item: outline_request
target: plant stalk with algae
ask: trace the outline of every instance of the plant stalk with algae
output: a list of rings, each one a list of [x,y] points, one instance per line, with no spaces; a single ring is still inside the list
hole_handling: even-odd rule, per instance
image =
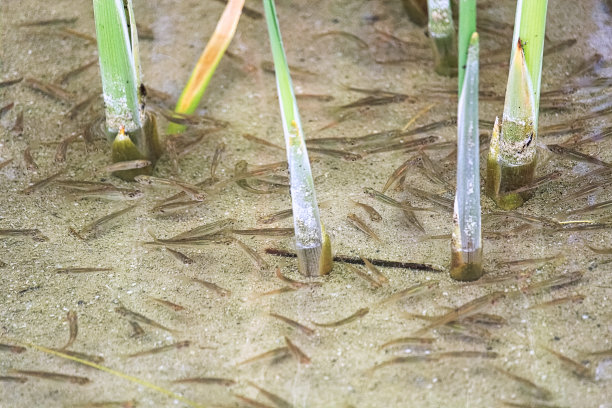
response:
[[[114,162],[129,160],[147,159],[152,162],[151,166],[139,169],[114,172],[118,176],[125,179],[132,179],[136,174],[150,173],[160,151],[155,117],[145,113],[143,89],[141,78],[138,42],[135,19],[131,0],[93,0],[93,6],[97,37],[100,68],[105,106],[106,132],[113,141],[112,148],[112,158]]]
[[[331,243],[320,221],[319,211],[315,194],[314,184],[295,96],[284,50],[273,0],[263,0],[274,63],[279,101],[289,166],[291,193],[298,264],[300,272],[308,276],[314,276],[328,273],[332,267]]]
[[[543,48],[546,18],[547,0],[519,0],[517,4],[513,49],[511,59],[502,121],[496,120],[493,131],[487,163],[487,173],[486,192],[502,209],[511,210],[521,206],[529,196],[529,192],[509,193],[531,183],[535,176],[536,162],[536,147]]]
[[[455,73],[455,68],[457,64],[456,44],[456,40],[451,7],[450,0],[428,0],[428,12],[429,18],[428,27],[433,46],[434,54],[435,71],[440,75],[451,76]]]
[[[457,280],[466,281],[476,280],[482,276],[482,251],[481,228],[479,150],[478,116],[479,50],[479,38],[478,33],[474,32],[471,37],[467,51],[465,78],[461,91],[458,105],[457,172],[457,186],[454,204],[453,227],[451,242],[451,277]]]
[[[244,0],[229,0],[211,38],[207,44],[196,65],[175,107],[175,112],[181,114],[192,114],[196,109],[220,61],[234,36],[242,11],[244,4]],[[170,123],[168,127],[168,134],[173,134],[182,132],[185,128],[183,124]]]

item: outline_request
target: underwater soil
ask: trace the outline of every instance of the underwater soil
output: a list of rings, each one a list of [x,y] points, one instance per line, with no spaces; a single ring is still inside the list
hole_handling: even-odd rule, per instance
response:
[[[178,259],[168,248],[143,243],[174,236],[200,225],[231,218],[235,230],[293,227],[290,217],[265,225],[260,218],[291,207],[284,171],[240,186],[230,180],[236,163],[245,159],[251,167],[287,160],[284,151],[243,137],[246,133],[283,147],[283,136],[265,21],[257,12],[242,16],[236,35],[209,86],[197,115],[227,123],[199,121],[158,162],[154,175],[196,184],[210,177],[211,161],[222,142],[226,146],[216,173],[220,181],[206,188],[206,201],[190,208],[159,212],[154,207],[177,191],[124,182],[104,172],[110,161],[110,145],[102,138],[86,141],[87,129],[104,114],[97,62],[66,77],[66,73],[97,59],[91,1],[5,1],[0,4],[0,109],[0,200],[0,344],[0,366],[0,407],[186,406],[223,407],[253,406],[245,397],[269,406],[322,407],[471,407],[516,406],[612,407],[611,316],[612,206],[568,212],[612,199],[607,163],[612,163],[609,66],[612,59],[612,17],[605,1],[550,1],[542,84],[538,177],[555,174],[533,190],[531,198],[515,212],[501,214],[483,194],[484,277],[472,284],[449,278],[451,213],[445,206],[414,194],[414,187],[453,202],[455,170],[453,144],[456,138],[456,80],[436,75],[426,31],[409,21],[400,1],[277,1],[279,19],[307,140],[331,139],[310,143],[310,151],[321,215],[337,256],[414,263],[400,267],[378,267],[388,280],[365,280],[351,266],[368,273],[364,265],[337,261],[330,275],[308,279],[298,275],[296,258],[269,255],[267,248],[293,252],[290,236],[233,235],[262,258],[256,262],[237,242],[175,248],[192,260]],[[145,84],[149,89],[148,109],[157,113],[161,135],[168,124],[160,113],[172,108],[223,9],[223,1],[147,1],[135,0]],[[493,120],[502,112],[515,9],[515,1],[480,1],[478,11],[481,46],[480,114],[483,145],[482,174]],[[385,192],[395,200],[431,210],[414,212],[421,229],[400,210],[364,194],[365,187],[381,190],[394,170],[409,159],[405,178]],[[117,187],[142,192],[88,197],[76,189],[74,180],[111,183]],[[409,135],[371,137],[368,145],[341,139],[400,129],[427,106],[409,130],[437,122],[443,125]],[[75,233],[95,220],[135,204],[134,208],[80,238]],[[71,351],[85,353],[113,372],[104,371],[61,357]],[[62,85],[66,94],[41,92],[36,81]],[[379,240],[357,228],[347,215],[355,214],[373,230]],[[420,148],[393,148],[393,144],[431,136]],[[382,302],[396,293],[421,283],[416,295]],[[70,337],[69,311],[78,321],[78,335],[65,350]],[[355,201],[374,207],[383,218],[375,222]],[[478,310],[454,309],[485,295]],[[545,145],[564,143],[571,152],[552,153]],[[312,330],[294,328],[271,313],[292,319]],[[30,185],[61,171],[50,183],[28,189]],[[285,277],[310,284],[290,284],[277,278],[277,267]],[[308,357],[289,351],[285,336]],[[261,13],[261,3],[248,0],[247,7]],[[572,150],[595,157],[604,164],[576,156]],[[273,357],[249,360],[276,348]],[[20,236],[6,230],[38,229]],[[429,318],[448,314],[457,311],[437,324]],[[416,336],[420,338],[387,345],[391,340]],[[273,400],[254,384],[286,401]],[[597,64],[581,66],[597,53]],[[576,361],[575,366],[547,349]],[[590,185],[594,191],[571,195]],[[54,377],[40,371],[78,377]],[[537,389],[511,375],[532,381]],[[274,186],[274,192],[254,193]]]

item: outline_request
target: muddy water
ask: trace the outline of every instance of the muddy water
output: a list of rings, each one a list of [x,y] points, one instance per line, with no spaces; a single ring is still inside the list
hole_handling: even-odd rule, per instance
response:
[[[162,239],[211,221],[234,217],[237,229],[262,228],[257,218],[290,207],[288,193],[257,195],[230,183],[197,207],[168,215],[152,214],[151,208],[175,191],[137,187],[145,193],[138,206],[84,242],[69,232],[134,203],[74,197],[55,183],[28,195],[21,193],[29,184],[64,169],[63,179],[107,181],[123,188],[136,188],[102,172],[109,161],[109,147],[103,139],[87,146],[80,139],[69,145],[65,163],[54,161],[58,142],[72,135],[81,135],[86,125],[103,114],[101,97],[70,119],[66,114],[77,101],[101,91],[96,65],[68,79],[63,86],[75,96],[64,102],[43,95],[23,82],[0,89],[0,105],[16,102],[0,119],[0,160],[14,160],[0,171],[0,229],[36,228],[49,239],[43,243],[26,237],[0,237],[0,276],[0,344],[26,343],[61,349],[69,339],[68,310],[78,315],[78,336],[69,350],[104,356],[103,365],[133,378],[114,375],[30,348],[21,354],[0,350],[0,376],[26,377],[11,370],[37,370],[88,377],[88,385],[28,377],[27,383],[0,381],[0,407],[64,407],[114,401],[134,401],[139,406],[248,406],[236,394],[273,406],[248,380],[300,407],[503,406],[503,400],[526,404],[531,400],[528,388],[495,370],[501,368],[549,389],[553,406],[610,407],[611,359],[590,357],[589,352],[610,349],[610,255],[596,253],[586,247],[611,248],[610,224],[595,230],[554,231],[539,224],[509,232],[525,223],[500,217],[485,226],[485,280],[506,275],[511,279],[484,285],[464,285],[449,279],[450,238],[429,238],[450,233],[452,215],[402,189],[387,192],[395,199],[437,211],[416,213],[426,233],[408,224],[400,210],[380,204],[363,193],[364,186],[380,190],[395,168],[418,153],[395,151],[366,155],[355,162],[318,154],[313,167],[322,219],[332,236],[335,254],[436,265],[444,272],[382,267],[390,282],[376,290],[340,262],[316,285],[276,295],[258,296],[286,285],[275,276],[277,266],[287,276],[305,281],[297,272],[295,259],[266,255],[265,248],[291,249],[290,237],[238,237],[269,264],[261,269],[235,244],[181,249],[195,262],[182,265],[167,250],[141,245],[152,233]],[[454,80],[435,76],[424,30],[408,22],[399,1],[277,2],[287,52],[298,93],[326,95],[325,101],[306,96],[298,100],[307,138],[359,136],[402,127],[419,111],[434,102],[434,108],[416,121],[414,127],[455,117]],[[284,160],[284,152],[243,139],[246,133],[283,145],[274,78],[261,64],[271,60],[264,20],[243,16],[230,50],[234,58],[223,58],[198,112],[229,122],[227,127],[209,134],[175,164],[167,154],[159,161],[155,175],[196,183],[208,177],[215,148],[222,142],[228,145],[217,175],[228,180],[239,159],[257,165]],[[60,31],[63,27],[90,35],[95,33],[90,2],[48,2],[4,0],[1,5],[0,79],[27,77],[53,83],[70,70],[96,58],[96,47],[86,39]],[[168,101],[150,100],[150,109],[171,108],[224,7],[215,1],[135,2],[138,21],[151,30],[152,38],[140,41],[145,84],[169,95]],[[576,44],[545,57],[542,91],[559,89],[584,60],[598,52],[611,61],[610,18],[600,1],[550,1],[548,47],[573,38]],[[480,118],[490,122],[501,113],[514,12],[514,2],[481,2],[479,16],[490,32],[482,31],[481,89],[499,96],[482,100]],[[567,195],[588,185],[580,176],[599,167],[542,151],[540,176],[558,170],[563,176],[537,189],[519,213],[563,220],[567,211],[612,199],[608,183],[591,195],[569,200]],[[424,336],[436,339],[429,347],[409,345],[378,349],[391,339],[411,336],[428,323],[412,315],[440,316],[455,307],[497,290],[507,294],[482,311],[504,318],[499,327],[465,323],[462,327],[430,329]],[[578,90],[541,114],[540,126],[576,122],[585,138],[610,125],[610,117],[600,116],[581,124],[575,120],[609,104],[609,91],[600,88]],[[430,180],[417,159],[403,184],[453,198],[452,147],[426,150],[447,184]],[[345,86],[391,91],[408,95],[402,102],[343,110],[337,108],[364,97]],[[311,364],[300,364],[292,357],[239,364],[259,354],[285,345],[285,335],[310,357]],[[489,355],[435,358],[370,369],[395,357],[434,355],[451,351],[478,351]],[[410,299],[378,305],[384,298],[418,283],[437,283],[430,292]],[[578,282],[555,288],[515,291],[573,271],[585,273]],[[120,306],[141,314],[170,330],[140,323],[145,333],[135,337],[129,318],[117,312]],[[579,151],[612,162],[610,139],[579,145]],[[579,378],[544,346],[584,364],[593,374],[592,379]],[[220,377],[235,380],[234,385],[172,383],[189,377]],[[356,229],[346,216],[355,212],[379,235],[380,243]],[[358,320],[336,327],[318,327],[312,324],[338,321],[367,306],[371,311]],[[316,330],[309,336],[270,316],[270,312],[286,316]],[[187,340],[190,346],[135,358],[128,355]],[[54,18],[77,18],[70,23],[22,28],[21,23]],[[610,209],[568,218],[610,223]],[[414,137],[433,135],[452,143],[457,129],[451,126]],[[383,220],[375,223],[351,199],[375,206]],[[575,294],[585,299],[534,309],[528,307]],[[59,274],[57,268],[100,267],[109,271]],[[210,281],[232,293],[223,297],[192,279]],[[559,136],[541,136],[539,144],[560,143],[572,136],[567,131]],[[22,155],[28,146],[39,169],[29,171]],[[152,300],[157,297],[185,307],[179,312]],[[556,256],[552,259],[514,265],[503,262]],[[608,75],[605,62],[585,78]],[[12,130],[19,112],[23,112],[23,131]],[[176,393],[171,396],[138,382],[134,378]],[[483,212],[496,211],[492,202],[483,197]],[[319,35],[341,31],[350,32],[366,43],[341,34]],[[355,114],[328,128],[344,112]],[[290,218],[271,225],[291,228]],[[259,2],[247,2],[248,7],[261,11]]]

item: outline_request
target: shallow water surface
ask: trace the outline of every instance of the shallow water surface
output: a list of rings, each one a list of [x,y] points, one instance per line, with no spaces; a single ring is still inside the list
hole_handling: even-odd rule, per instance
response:
[[[114,401],[145,407],[180,406],[251,406],[241,396],[277,407],[255,384],[298,407],[439,407],[530,406],[611,407],[612,358],[588,353],[610,349],[612,255],[591,250],[612,247],[612,209],[606,208],[569,216],[567,212],[611,199],[610,174],[582,176],[603,167],[548,152],[544,145],[602,134],[573,148],[612,163],[609,105],[610,93],[605,84],[612,55],[609,11],[601,1],[550,1],[543,73],[539,176],[559,171],[562,176],[534,190],[532,199],[516,211],[529,218],[489,215],[484,218],[485,277],[475,284],[458,283],[449,278],[451,213],[409,190],[414,187],[453,200],[456,80],[435,75],[425,30],[409,22],[399,1],[277,1],[279,19],[307,139],[355,137],[402,128],[417,113],[434,104],[411,128],[447,120],[447,125],[403,138],[438,137],[423,150],[438,169],[429,174],[419,151],[376,151],[392,144],[376,137],[370,146],[334,141],[316,146],[345,151],[344,158],[310,151],[322,221],[332,236],[335,255],[421,264],[435,268],[381,267],[389,282],[375,289],[344,262],[336,262],[330,276],[309,279],[299,276],[295,259],[266,254],[266,248],[292,251],[291,237],[233,235],[264,259],[259,265],[236,243],[215,243],[195,248],[176,248],[194,261],[187,265],[162,247],[142,245],[152,237],[167,238],[203,224],[232,217],[234,229],[292,228],[290,217],[265,225],[260,218],[291,207],[287,190],[257,195],[227,181],[240,159],[254,166],[286,160],[284,151],[243,138],[247,133],[283,147],[274,76],[266,69],[271,57],[264,19],[243,15],[235,37],[212,80],[198,112],[229,123],[213,132],[208,125],[194,126],[188,131],[206,136],[183,156],[163,155],[154,174],[196,184],[209,177],[212,158],[220,143],[227,145],[217,172],[222,188],[211,189],[205,202],[192,208],[161,214],[152,209],[176,190],[154,189],[112,178],[102,170],[110,163],[108,142],[100,139],[86,145],[80,136],[103,112],[101,96],[69,117],[69,111],[79,101],[102,92],[96,63],[62,83],[70,95],[64,102],[41,93],[24,81],[0,88],[0,106],[16,103],[0,117],[0,162],[14,160],[0,171],[0,229],[39,229],[36,236],[0,236],[0,343],[25,346],[27,351],[0,349],[0,407],[74,407]],[[95,32],[90,1],[7,1],[1,3],[0,81],[23,77],[54,83],[71,70],[97,58],[96,44],[65,29],[92,36]],[[171,108],[224,8],[220,1],[135,1],[136,16],[146,37],[140,41],[145,84],[151,89],[148,107],[153,111]],[[502,112],[515,1],[481,1],[478,12],[481,36],[481,131],[483,140],[490,135],[492,121]],[[145,193],[136,201],[107,200],[71,194],[56,181],[27,195],[24,188],[63,169],[58,180],[94,180]],[[401,210],[385,205],[363,193],[366,186],[380,191],[395,168],[414,158],[404,182],[386,192],[397,200],[433,210],[415,213],[425,233],[407,221]],[[115,375],[62,358],[32,346],[61,349],[69,340],[68,311],[76,312],[79,334],[67,350],[103,357],[102,365],[115,370]],[[425,330],[432,317],[499,290],[472,318]],[[385,104],[340,108],[368,95],[348,88],[379,89],[404,95]],[[138,205],[84,241],[72,234],[96,219],[134,204]],[[87,385],[37,378],[17,370],[37,370],[89,378]],[[309,357],[299,360],[283,348],[275,357],[249,362],[254,356],[286,346],[285,336]],[[420,283],[429,288],[419,295],[381,304],[387,297]],[[346,217],[355,213],[380,237],[380,242],[361,232]],[[575,69],[597,52],[603,61],[576,76]],[[345,324],[329,327],[314,324],[338,322],[365,307],[370,312]],[[60,142],[70,136],[78,136],[68,147],[65,161],[55,159]],[[586,375],[546,350],[555,350],[585,366]],[[540,394],[500,370],[525,378],[550,392]],[[533,217],[590,222],[554,227]],[[374,222],[353,200],[373,206],[383,218]],[[230,379],[221,383],[175,382],[198,376]],[[277,267],[287,277],[312,284],[294,288],[276,276]],[[553,278],[572,275],[577,279],[565,284],[534,286]],[[270,314],[292,318],[315,332],[296,329]],[[76,20],[53,25],[26,26],[29,22],[59,18]],[[381,347],[389,341],[417,334],[426,339]],[[570,199],[572,193],[599,182],[601,187],[586,195]],[[152,354],[131,355],[184,341],[189,343]],[[94,272],[60,273],[63,268],[104,268]],[[483,214],[497,211],[491,200],[482,197]],[[28,147],[37,169],[23,158]],[[261,3],[248,0],[247,6],[261,12]],[[555,46],[573,38],[577,41],[555,51]],[[13,126],[22,111],[23,131]],[[161,133],[168,123],[159,115]],[[604,110],[587,121],[579,118]],[[134,332],[135,321],[145,332]]]

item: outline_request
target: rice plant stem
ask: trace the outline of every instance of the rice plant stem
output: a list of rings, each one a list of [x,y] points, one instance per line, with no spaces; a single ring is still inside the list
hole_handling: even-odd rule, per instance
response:
[[[465,73],[469,46],[472,34],[476,31],[476,0],[459,0],[459,18],[458,41],[458,91],[461,95]]]
[[[539,108],[541,77],[546,21],[547,6],[548,0],[518,0],[515,21],[515,27],[513,37],[513,44],[515,44],[520,40],[523,46],[526,63],[531,79],[533,90],[535,105],[535,127],[537,130],[537,123]],[[511,60],[513,59],[516,47],[512,47],[512,53]]]
[[[106,121],[109,132],[117,133],[122,125],[128,133],[142,128],[143,122],[143,113],[141,109],[139,92],[140,82],[140,77],[138,57],[138,45],[131,0],[127,0],[125,10],[123,0],[93,0],[93,5],[98,45],[99,58],[106,114]]]

